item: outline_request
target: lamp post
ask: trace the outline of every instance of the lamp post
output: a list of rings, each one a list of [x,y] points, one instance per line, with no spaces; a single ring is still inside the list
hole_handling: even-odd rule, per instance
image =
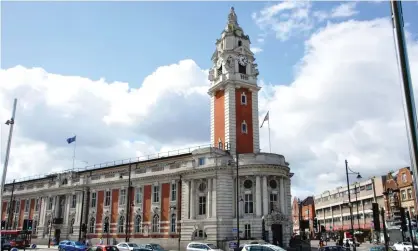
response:
[[[357,190],[357,184],[358,184],[356,181],[355,186],[355,193],[356,205],[357,217],[356,215],[358,226],[358,230],[360,230],[360,222],[359,211],[358,206],[359,208],[357,193],[358,193]]]
[[[7,144],[5,157],[4,162],[2,177],[0,191],[0,200],[2,203],[3,199],[3,196],[5,183],[6,181],[7,171],[10,153],[11,145],[13,130],[15,122],[15,118],[17,103],[17,99],[14,99],[14,101],[12,115],[11,119],[6,121],[5,124],[10,126],[9,128],[9,132]],[[3,211],[3,207],[1,205],[0,210],[0,215],[2,215],[3,214],[2,209]],[[1,237],[1,233],[0,231],[0,235]]]
[[[349,181],[349,174],[355,174],[357,175],[357,179],[361,179],[362,178],[359,172],[355,172],[351,170],[348,166],[348,162],[349,161],[345,160],[346,178],[347,184],[348,196],[349,204],[350,214],[351,230],[353,234],[353,251],[356,251],[356,244],[354,232],[353,214],[351,202],[350,186]]]

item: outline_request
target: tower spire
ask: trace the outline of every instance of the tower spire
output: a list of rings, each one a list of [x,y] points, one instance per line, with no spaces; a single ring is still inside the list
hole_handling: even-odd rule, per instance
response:
[[[235,12],[234,7],[231,7],[230,10],[230,14],[229,12],[228,19],[227,30],[229,30],[231,31],[237,28],[239,28],[239,26],[236,13]]]

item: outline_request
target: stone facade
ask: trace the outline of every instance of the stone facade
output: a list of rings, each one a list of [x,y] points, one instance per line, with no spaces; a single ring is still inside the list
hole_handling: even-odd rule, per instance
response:
[[[240,239],[261,239],[263,218],[268,239],[286,247],[292,234],[291,199],[291,171],[283,155],[260,152],[259,145],[258,97],[257,70],[253,55],[249,48],[249,39],[238,25],[235,13],[232,8],[228,18],[228,25],[217,44],[217,50],[212,59],[216,66],[210,71],[211,86],[209,90],[211,97],[211,145],[194,149],[181,154],[158,154],[153,157],[139,158],[96,165],[79,170],[57,173],[7,184],[5,189],[2,220],[8,222],[10,228],[21,229],[25,218],[34,219],[33,242],[46,243],[50,233],[59,234],[61,239],[79,240],[81,226],[86,223],[87,229],[86,237],[94,242],[101,237],[115,238],[120,241],[126,238],[126,230],[131,241],[159,243],[167,249],[183,249],[192,239],[215,243],[222,247],[224,243],[237,237],[237,219],[240,225]],[[107,221],[111,225],[109,234],[104,233],[104,225]]]

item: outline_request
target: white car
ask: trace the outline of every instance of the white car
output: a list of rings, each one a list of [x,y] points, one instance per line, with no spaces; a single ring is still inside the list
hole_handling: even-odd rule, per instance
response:
[[[140,248],[136,243],[126,242],[122,242],[116,245],[119,250],[122,251],[133,251],[134,249],[138,249]]]
[[[412,243],[408,242],[398,242],[393,245],[393,246],[395,250],[400,251],[407,251],[412,250]]]
[[[243,251],[286,251],[286,250],[278,246],[273,245],[269,244],[247,244],[246,246],[245,244],[242,250]]]
[[[186,250],[189,251],[224,251],[216,246],[216,245],[209,243],[192,242],[188,244]]]

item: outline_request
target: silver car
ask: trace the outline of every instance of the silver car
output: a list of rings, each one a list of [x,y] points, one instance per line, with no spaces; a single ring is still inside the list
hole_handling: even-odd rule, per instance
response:
[[[216,245],[209,243],[192,242],[187,245],[187,251],[222,251],[224,251],[216,246]]]
[[[121,251],[132,251],[140,248],[136,243],[128,242],[122,242],[116,245],[116,247]]]

